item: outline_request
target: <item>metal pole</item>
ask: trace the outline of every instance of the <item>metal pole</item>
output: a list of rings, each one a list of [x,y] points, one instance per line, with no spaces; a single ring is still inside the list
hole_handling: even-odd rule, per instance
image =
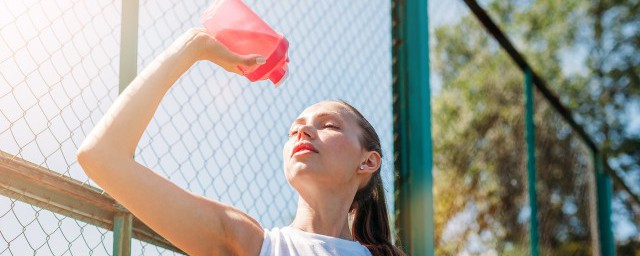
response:
[[[394,93],[395,165],[400,177],[396,180],[397,200],[399,211],[397,222],[402,244],[406,252],[411,255],[434,255],[434,216],[432,184],[433,186],[432,167],[431,111],[430,104],[428,25],[427,1],[421,0],[393,1],[393,51]]]
[[[611,218],[612,180],[604,170],[603,157],[601,153],[598,153],[594,155],[595,169],[597,200],[598,226],[600,243],[600,249],[601,255],[615,255],[615,244],[613,234]]]
[[[532,72],[527,68],[525,71],[525,121],[526,135],[527,157],[528,188],[530,211],[530,250],[532,256],[538,256],[538,241],[539,237],[538,232],[538,216],[536,186],[536,170],[535,147],[534,101]]]
[[[113,229],[114,233],[113,242],[113,256],[129,256],[131,253],[131,245],[132,223],[132,214],[128,213],[121,213],[114,216],[114,225]]]
[[[138,20],[139,6],[138,0],[122,0],[121,38],[120,53],[120,66],[119,93],[121,93],[137,75]],[[132,213],[123,213],[114,216],[114,223],[113,230],[114,234],[113,245],[113,255],[120,256],[127,256],[131,255]]]
[[[122,0],[121,38],[120,59],[120,69],[119,90],[120,94],[137,75],[137,68],[138,26],[138,18],[139,4],[138,0]]]

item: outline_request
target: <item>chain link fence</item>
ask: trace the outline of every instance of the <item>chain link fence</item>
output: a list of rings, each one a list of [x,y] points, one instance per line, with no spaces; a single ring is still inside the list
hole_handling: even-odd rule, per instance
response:
[[[267,82],[250,83],[244,78],[230,74],[210,63],[201,62],[192,67],[167,94],[142,138],[135,153],[135,159],[189,191],[233,205],[254,217],[266,228],[288,225],[294,218],[297,199],[295,191],[287,184],[283,174],[281,153],[290,124],[303,109],[324,99],[343,99],[358,108],[371,122],[381,136],[384,159],[382,173],[389,199],[393,198],[391,58],[391,2],[380,1],[375,4],[365,1],[244,1],[266,21],[290,41],[290,77],[282,87],[275,89]],[[55,172],[58,176],[76,181],[82,186],[97,188],[76,163],[75,153],[79,145],[118,95],[120,30],[131,24],[121,24],[122,5],[120,1],[7,1],[0,1],[0,149],[10,159]],[[23,202],[21,195],[5,188],[0,197],[0,255],[112,255],[114,235],[110,227],[101,227],[51,211],[56,199],[39,206]],[[200,27],[198,16],[211,1],[139,1],[137,65],[140,71],[177,37],[191,27]],[[132,255],[172,255],[177,253],[151,243],[135,240],[131,244]],[[393,209],[394,205],[391,199],[388,206]]]
[[[113,89],[118,80],[117,70],[120,23],[118,1],[0,1],[0,150],[9,154],[16,160],[27,161],[56,172],[62,176],[93,185],[75,161],[75,152],[83,139],[117,95],[117,90]],[[0,255],[91,255],[106,255],[111,251],[113,235],[111,231],[47,210],[39,206],[23,203],[21,195],[11,198],[0,196]]]
[[[432,100],[434,163],[434,198],[436,255],[529,255],[530,229],[529,201],[526,162],[524,91],[522,74],[505,53],[470,12],[462,1],[429,1]]]
[[[613,179],[613,189],[610,193],[612,225],[616,255],[635,255],[640,253],[640,202],[638,198],[638,160],[633,150],[623,149],[617,146],[638,136],[636,112],[632,111],[638,103],[637,95],[632,88],[637,88],[637,82],[627,77],[636,77],[638,64],[638,33],[625,31],[638,23],[638,17],[632,10],[637,10],[640,4],[634,1],[611,2],[605,5],[599,2],[571,0],[560,2],[533,1],[529,3],[498,6],[494,3],[485,2],[484,7],[502,27],[511,28],[511,36],[522,40],[513,40],[514,45],[525,53],[531,65],[543,75],[550,88],[555,91],[563,104],[571,109],[573,118],[582,124],[583,128],[602,149],[607,156],[604,172]],[[564,191],[573,190],[566,199],[578,207],[563,208],[561,214],[559,208],[553,218],[559,218],[573,227],[574,233],[567,235],[561,229],[555,235],[554,241],[568,241],[568,237],[583,245],[596,246],[599,238],[586,234],[585,229],[593,229],[594,222],[587,226],[588,219],[596,217],[595,209],[587,211],[593,203],[586,202],[596,199],[586,190],[591,190],[591,176],[586,177],[575,170],[583,170],[587,173],[593,173],[593,153],[576,132],[570,132],[569,124],[560,121],[559,113],[549,113],[550,106],[544,106],[541,111],[537,109],[536,114],[546,116],[540,119],[537,130],[544,130],[555,125],[558,132],[558,142],[565,144],[559,153],[565,153],[564,159],[554,159],[547,153],[547,161],[574,165],[558,176],[573,182],[560,182],[565,186]],[[531,33],[515,33],[517,26],[527,26]],[[544,105],[546,101],[537,100],[536,104]],[[585,224],[584,228],[576,227],[578,223]],[[536,147],[558,143],[548,142]],[[623,168],[625,162],[630,165]],[[502,15],[505,11],[511,14]]]
[[[210,63],[196,63],[165,96],[135,152],[135,159],[189,191],[233,205],[257,219],[265,229],[289,224],[295,215],[297,193],[287,184],[283,174],[281,154],[290,123],[305,107],[324,99],[343,99],[355,106],[368,118],[380,135],[384,155],[382,173],[390,209],[394,209],[393,192],[391,10],[392,1],[344,1],[246,0],[247,5],[290,41],[290,78],[276,90],[267,82],[251,83]],[[536,199],[533,205],[528,179],[523,74],[500,45],[488,34],[463,1],[428,1],[433,116],[435,241],[437,254],[485,254],[526,255],[532,251],[531,208],[535,204],[538,217],[536,245],[541,254],[598,254],[599,245],[594,154],[542,95],[534,93],[536,182],[533,189]],[[84,173],[74,158],[77,148],[118,95],[121,31],[134,25],[122,21],[123,1],[97,0],[14,1],[0,0],[0,191],[0,255],[113,255],[115,236],[112,221],[86,216],[97,203],[87,199],[75,207],[60,210],[60,202],[69,199],[58,194],[42,198],[44,188],[57,181],[100,198],[103,204],[115,204]],[[577,26],[568,19],[550,22],[551,17],[564,17],[585,11],[583,1],[563,1],[563,8],[543,9],[533,3],[519,4],[484,0],[481,6],[491,14],[533,65],[565,102],[586,82],[572,75],[585,71],[578,67],[586,60],[582,45],[568,50],[560,47],[570,42]],[[200,27],[198,16],[212,1],[143,0],[138,3],[138,44],[135,58],[139,72],[180,35],[191,27]],[[612,210],[614,235],[623,256],[640,232],[636,221],[640,219],[640,208],[625,188],[614,186]],[[157,240],[138,237],[131,244],[132,255],[171,255],[180,254]],[[25,183],[18,174],[34,170],[44,175]],[[533,27],[545,33],[523,33]]]
[[[540,237],[539,246],[541,255],[560,254],[597,255],[599,246],[597,215],[594,159],[589,148],[562,118],[559,114],[555,112],[539,93],[535,93],[535,99],[538,106],[536,114],[536,158],[538,182],[537,187],[539,226]]]
[[[600,251],[601,241],[598,215],[603,209],[598,207],[598,200],[595,163],[597,157],[583,137],[575,131],[558,110],[537,89],[534,94],[535,162],[534,205],[528,192],[531,181],[527,179],[527,144],[525,128],[525,75],[488,30],[469,9],[468,1],[428,1],[434,153],[434,198],[436,255],[529,255],[534,248],[542,255],[607,255]],[[589,11],[593,8],[591,1],[557,1],[480,1],[480,8],[485,9],[531,66],[560,97],[561,102],[583,112],[586,99],[584,91],[592,91],[600,85],[589,81],[589,43],[584,40],[590,36],[584,24],[592,22]],[[619,255],[635,254],[634,241],[639,241],[637,221],[640,207],[624,187],[616,180],[613,196],[613,231]],[[597,134],[597,127],[576,113],[569,113],[584,124],[584,130]],[[536,207],[537,223],[531,217],[532,207]]]

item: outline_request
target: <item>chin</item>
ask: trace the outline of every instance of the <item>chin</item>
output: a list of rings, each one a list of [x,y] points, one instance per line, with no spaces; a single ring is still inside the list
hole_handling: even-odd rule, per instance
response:
[[[304,163],[297,162],[292,164],[289,169],[285,169],[285,175],[287,179],[288,182],[292,185],[298,182],[296,182],[296,181],[310,177],[317,176],[318,172],[316,169]]]
[[[288,176],[294,177],[296,176],[303,175],[314,172],[314,168],[311,166],[305,163],[299,162],[294,162],[296,163],[292,163],[287,172]]]

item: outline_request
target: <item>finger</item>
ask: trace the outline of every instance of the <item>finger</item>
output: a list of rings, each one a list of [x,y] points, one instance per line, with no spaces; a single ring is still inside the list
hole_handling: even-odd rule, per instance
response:
[[[256,54],[252,54],[248,55],[241,55],[240,57],[240,61],[239,61],[242,65],[250,67],[256,65],[261,65],[265,63],[266,63],[266,58],[260,55]]]
[[[235,69],[234,73],[236,73],[240,75],[244,75],[243,76],[246,74],[244,70],[242,69],[241,69],[240,65],[237,65]]]
[[[244,72],[238,67],[240,66],[230,66],[228,67],[224,67],[224,70],[228,71],[226,72],[234,73],[240,75],[244,75]]]

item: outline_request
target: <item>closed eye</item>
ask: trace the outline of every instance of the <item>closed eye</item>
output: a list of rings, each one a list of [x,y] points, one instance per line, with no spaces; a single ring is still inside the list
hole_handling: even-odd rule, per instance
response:
[[[330,128],[339,129],[339,127],[334,125],[330,123],[328,123],[323,126],[326,128]]]
[[[328,123],[323,125],[323,128],[327,128],[336,129],[336,130],[341,128],[331,123]],[[293,137],[294,136],[298,133],[298,129],[291,130],[288,134],[289,137]]]

